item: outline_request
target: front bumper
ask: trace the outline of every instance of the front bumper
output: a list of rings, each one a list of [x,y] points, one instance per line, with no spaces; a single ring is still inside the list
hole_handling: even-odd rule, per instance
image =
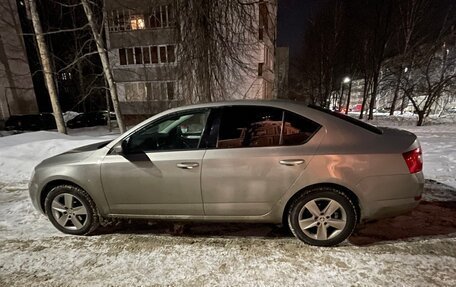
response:
[[[35,209],[36,209],[42,213],[44,214],[45,213],[43,209],[41,207],[40,197],[39,190],[39,186],[37,181],[35,169],[32,174],[31,178],[28,185],[29,195],[30,195],[31,201]]]

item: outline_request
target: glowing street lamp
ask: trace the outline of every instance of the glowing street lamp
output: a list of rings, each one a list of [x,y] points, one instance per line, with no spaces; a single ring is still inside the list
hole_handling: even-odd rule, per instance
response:
[[[346,84],[350,82],[352,80],[348,77],[346,77],[343,79],[343,83]]]

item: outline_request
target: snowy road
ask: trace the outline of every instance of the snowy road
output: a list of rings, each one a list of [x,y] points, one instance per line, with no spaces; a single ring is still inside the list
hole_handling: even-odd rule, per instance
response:
[[[122,223],[90,237],[66,236],[55,230],[45,217],[35,211],[29,201],[25,181],[30,171],[26,167],[46,156],[74,147],[81,140],[88,143],[99,139],[87,137],[70,138],[53,134],[58,146],[46,145],[49,135],[45,133],[36,133],[35,148],[24,149],[31,155],[13,153],[25,138],[5,137],[0,139],[0,286],[152,286],[156,285],[179,286],[300,286],[312,285],[329,286],[336,285],[353,286],[456,286],[456,124],[425,127],[405,127],[419,135],[424,151],[426,182],[425,200],[412,213],[360,226],[349,241],[336,248],[318,248],[305,245],[299,242],[283,229],[263,224],[188,224],[181,226],[168,223],[149,224],[145,222]]]

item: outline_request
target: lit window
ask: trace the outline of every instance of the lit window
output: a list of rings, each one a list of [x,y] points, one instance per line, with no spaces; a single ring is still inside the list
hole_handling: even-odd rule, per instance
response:
[[[141,15],[131,15],[130,18],[130,22],[131,30],[145,29],[145,24],[144,17]]]

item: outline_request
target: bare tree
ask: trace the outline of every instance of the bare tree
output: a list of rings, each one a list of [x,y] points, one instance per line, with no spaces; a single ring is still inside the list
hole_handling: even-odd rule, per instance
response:
[[[432,1],[428,0],[401,0],[396,3],[396,14],[395,20],[397,23],[397,28],[394,37],[396,39],[398,52],[402,55],[396,60],[397,64],[394,68],[396,77],[395,81],[390,83],[395,87],[390,109],[390,115],[393,115],[396,108],[396,103],[399,98],[401,81],[405,70],[409,68],[405,66],[403,57],[407,55],[410,49],[423,44],[424,37],[416,37],[420,34],[424,34],[422,23],[426,18],[426,14],[430,15],[429,11]]]
[[[404,77],[401,84],[401,88],[412,104],[418,116],[417,126],[423,125],[425,119],[430,113],[432,108],[442,96],[445,93],[452,93],[451,89],[456,80],[456,51],[451,51],[444,42],[439,41],[434,44],[428,44],[419,48],[419,52],[416,52],[414,64],[411,68],[411,77]]]
[[[48,90],[52,106],[53,112],[56,122],[58,131],[62,133],[67,133],[65,124],[64,122],[55,84],[53,71],[52,69],[50,57],[47,45],[45,41],[38,12],[37,9],[35,0],[29,0],[31,16],[38,46],[39,54],[40,59],[43,67],[43,71],[45,79],[46,86]]]
[[[314,20],[309,20],[310,28],[306,31],[305,40],[306,45],[303,52],[305,56],[302,59],[300,70],[302,78],[301,80],[304,84],[304,96],[310,98],[310,102],[324,106],[329,107],[330,103],[330,98],[333,90],[339,88],[340,82],[336,81],[336,76],[341,62],[346,55],[342,55],[346,51],[343,43],[345,26],[344,25],[345,9],[343,1],[335,0],[330,3],[319,13]]]
[[[258,16],[269,22],[268,15],[260,15],[266,13],[260,3],[260,9],[257,8],[259,1],[251,0],[237,1],[215,0],[176,0],[177,24],[179,28],[178,69],[178,75],[184,90],[193,96],[186,98],[190,102],[209,102],[226,98],[228,91],[236,90],[236,86],[245,79],[245,76],[257,68],[251,64],[255,48],[258,43],[258,27],[255,20]],[[273,27],[259,23],[264,26],[263,33],[271,33]]]
[[[124,133],[126,130],[121,113],[120,106],[118,98],[117,87],[114,81],[111,68],[109,64],[104,41],[102,37],[103,25],[99,26],[97,23],[93,13],[91,3],[87,0],[81,0],[89,24],[91,28],[92,34],[96,43],[98,53],[100,57],[103,68],[104,74],[109,87],[110,92],[113,105],[114,111],[116,115],[118,125],[121,133]]]

